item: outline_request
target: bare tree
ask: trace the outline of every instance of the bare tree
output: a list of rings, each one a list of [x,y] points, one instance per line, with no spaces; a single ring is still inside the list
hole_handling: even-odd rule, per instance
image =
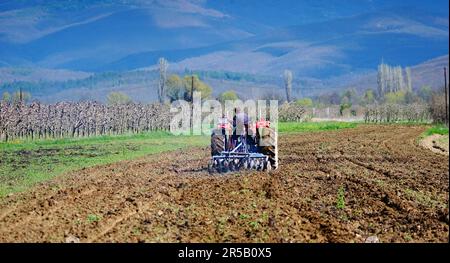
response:
[[[293,75],[291,71],[289,70],[285,70],[284,73],[284,81],[286,93],[286,96],[287,102],[291,102],[292,84]]]
[[[412,84],[411,73],[411,69],[410,67],[406,67],[405,69],[406,75],[406,87],[408,91],[412,91]]]
[[[166,74],[168,66],[168,61],[164,58],[160,58],[159,61],[159,75],[160,73],[159,79],[158,94],[158,98],[160,103],[164,103],[165,101],[165,94],[166,78],[167,80]]]
[[[404,81],[402,67],[398,66],[394,68],[395,76],[395,84],[396,88],[395,89],[396,91],[405,90],[405,83]]]
[[[384,63],[383,63],[378,66],[377,82],[378,84],[378,95],[380,96],[384,94],[386,89],[385,81],[384,76],[385,78],[384,69]]]

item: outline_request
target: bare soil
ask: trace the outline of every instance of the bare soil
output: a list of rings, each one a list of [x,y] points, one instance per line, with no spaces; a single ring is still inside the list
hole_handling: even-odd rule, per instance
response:
[[[444,135],[434,134],[433,135],[425,137],[425,138],[421,140],[420,144],[424,147],[436,153],[438,153],[443,154],[449,156],[449,152],[448,135]]]
[[[418,144],[418,138],[425,127],[361,125],[357,128],[328,132],[281,135],[280,140],[280,168],[268,174],[263,172],[249,172],[209,175],[205,169],[210,152],[209,148],[199,148],[148,156],[140,159],[91,168],[67,174],[20,194],[15,194],[0,201],[0,242],[363,242],[377,238],[381,242],[449,242],[449,228],[448,196],[449,192],[449,157],[429,151]],[[339,194],[344,189],[343,199]]]

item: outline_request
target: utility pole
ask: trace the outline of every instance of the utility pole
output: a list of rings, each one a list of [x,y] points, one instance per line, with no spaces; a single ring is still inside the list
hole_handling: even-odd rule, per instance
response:
[[[19,89],[19,100],[21,104],[23,100],[22,90],[21,86]]]
[[[194,111],[193,113],[194,109],[193,99],[194,85],[194,76],[192,73],[191,80],[191,123],[190,121],[192,133],[194,133],[193,128],[193,117]]]
[[[447,125],[447,127],[449,123],[448,114],[448,99],[447,82],[447,69],[448,68],[444,67],[444,82],[445,98],[445,110],[446,118],[445,122]]]
[[[192,75],[191,78],[191,101],[193,104],[193,98],[194,84],[194,75]]]

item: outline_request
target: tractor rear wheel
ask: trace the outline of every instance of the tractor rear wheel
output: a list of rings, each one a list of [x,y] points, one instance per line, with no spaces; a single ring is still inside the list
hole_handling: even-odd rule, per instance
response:
[[[259,137],[258,143],[259,141],[258,150],[259,152],[269,157],[269,161],[273,169],[277,169],[278,167],[278,155],[277,134],[275,130],[271,128],[267,128],[265,127],[263,128],[259,128],[259,129],[258,133]]]
[[[218,132],[214,131],[211,136],[211,155],[214,156],[220,155],[221,152],[225,150],[225,136],[227,135],[224,135]]]

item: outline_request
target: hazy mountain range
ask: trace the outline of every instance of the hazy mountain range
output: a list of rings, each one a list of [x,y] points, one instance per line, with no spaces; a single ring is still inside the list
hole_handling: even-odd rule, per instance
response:
[[[285,69],[292,70],[296,81],[307,90],[338,88],[350,85],[362,86],[373,86],[373,74],[381,60],[389,64],[405,66],[426,65],[422,63],[432,60],[433,70],[448,64],[449,24],[448,1],[439,0],[430,1],[338,0],[277,1],[261,0],[165,0],[143,1],[139,0],[63,1],[5,1],[0,2],[0,68],[0,84],[14,80],[46,80],[60,81],[66,78],[81,78],[112,71],[121,72],[139,69],[152,70],[158,58],[162,56],[168,59],[170,64],[169,70],[175,72],[190,70],[239,72],[267,76],[274,81],[264,84],[278,86],[278,80]],[[438,82],[439,73],[426,68],[412,71],[417,85],[427,82],[431,85]],[[39,69],[40,73],[25,79],[13,74],[17,68],[31,70]],[[239,90],[251,84],[234,84]]]

